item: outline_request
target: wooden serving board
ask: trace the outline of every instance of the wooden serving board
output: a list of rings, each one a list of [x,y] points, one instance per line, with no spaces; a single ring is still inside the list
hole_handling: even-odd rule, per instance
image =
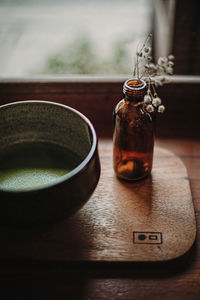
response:
[[[196,227],[193,204],[191,194],[187,172],[181,160],[170,151],[159,148],[155,148],[154,162],[152,175],[144,180],[136,183],[127,183],[116,178],[112,166],[112,141],[102,141],[99,146],[102,171],[100,181],[93,195],[85,206],[75,215],[48,228],[24,229],[16,229],[0,228],[1,238],[0,259],[11,258],[56,261],[114,261],[149,262],[170,260],[179,257],[188,251],[194,243],[196,232]]]

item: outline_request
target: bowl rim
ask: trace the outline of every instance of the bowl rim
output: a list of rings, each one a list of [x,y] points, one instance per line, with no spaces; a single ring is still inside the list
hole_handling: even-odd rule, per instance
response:
[[[5,107],[31,103],[41,104],[45,104],[49,105],[58,106],[63,108],[69,110],[74,113],[81,119],[86,123],[89,128],[92,135],[92,144],[89,152],[87,155],[78,166],[66,174],[58,177],[58,178],[49,183],[42,184],[42,185],[34,188],[20,189],[15,190],[9,189],[0,188],[0,192],[12,194],[29,193],[35,192],[51,188],[55,186],[63,183],[70,180],[80,172],[87,166],[94,154],[97,148],[98,141],[97,137],[96,132],[93,125],[89,119],[83,114],[77,110],[69,106],[54,101],[38,100],[20,100],[22,101],[17,101],[8,103],[6,104],[0,105],[0,110]]]

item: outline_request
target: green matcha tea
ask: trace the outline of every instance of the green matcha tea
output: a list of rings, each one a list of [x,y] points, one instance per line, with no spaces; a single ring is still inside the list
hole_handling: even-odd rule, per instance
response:
[[[80,164],[81,160],[77,155],[70,151],[70,150],[60,146],[48,143],[44,143],[23,143],[10,146],[5,149],[0,151],[0,189],[16,191],[19,190],[26,190],[34,188],[41,187],[54,181],[60,177],[66,174],[72,170]]]

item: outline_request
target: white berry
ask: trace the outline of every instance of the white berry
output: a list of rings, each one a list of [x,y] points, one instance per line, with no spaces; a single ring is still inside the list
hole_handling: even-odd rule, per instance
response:
[[[153,99],[152,103],[154,107],[158,107],[161,103],[161,99],[158,97],[157,97]]]
[[[162,113],[166,110],[165,109],[164,105],[160,105],[158,108],[158,112],[161,113]]]

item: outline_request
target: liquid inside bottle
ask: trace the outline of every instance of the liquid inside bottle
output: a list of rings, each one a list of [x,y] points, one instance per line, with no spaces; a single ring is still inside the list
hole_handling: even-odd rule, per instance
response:
[[[132,79],[125,82],[123,90],[124,92],[125,98],[118,103],[114,111],[114,117],[113,119],[114,123],[113,146],[113,163],[115,172],[118,177],[127,180],[138,180],[144,178],[151,172],[152,166],[154,142],[154,126],[152,116],[143,109],[142,101],[143,103],[143,98],[146,92],[146,82]]]

